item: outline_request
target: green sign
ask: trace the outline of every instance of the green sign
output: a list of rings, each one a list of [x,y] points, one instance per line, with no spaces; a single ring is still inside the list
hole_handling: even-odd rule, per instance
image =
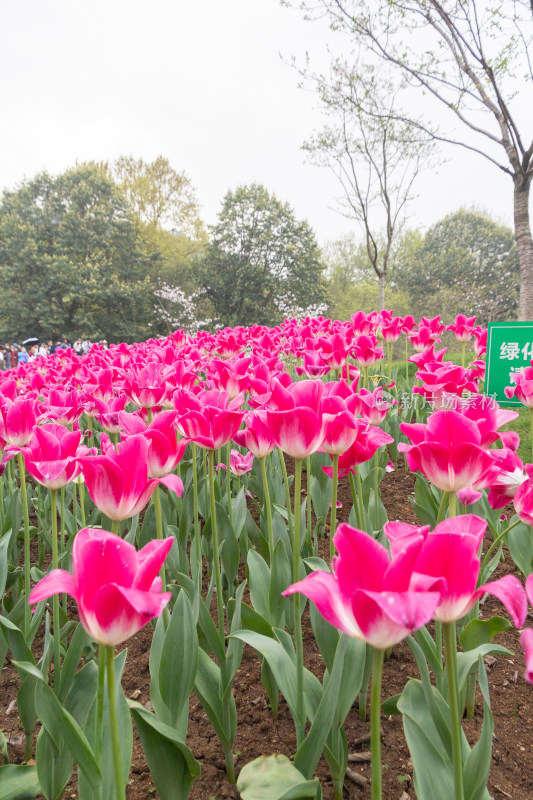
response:
[[[533,322],[495,322],[488,325],[485,395],[494,397],[499,403],[507,405],[522,405],[516,398],[509,399],[505,396],[504,388],[516,384],[516,374],[523,372],[526,367],[530,365],[533,358]]]

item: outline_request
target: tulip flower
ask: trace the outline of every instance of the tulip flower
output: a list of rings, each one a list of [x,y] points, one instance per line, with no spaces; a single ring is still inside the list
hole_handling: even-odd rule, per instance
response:
[[[526,408],[533,408],[533,366],[529,366],[525,368],[523,373],[515,373],[516,384],[513,386],[509,386],[504,389],[504,392],[507,398],[511,399],[514,397],[522,403]]]
[[[360,415],[367,421],[378,426],[385,418],[389,410],[393,405],[397,404],[397,400],[387,394],[387,399],[383,396],[383,387],[379,387],[372,392],[367,389],[361,389],[359,393],[362,404]]]
[[[360,335],[355,341],[353,347],[353,352],[355,360],[360,367],[367,368],[383,357],[383,348],[378,346],[376,337],[374,336]]]
[[[243,456],[237,449],[232,449],[230,453],[230,469],[233,474],[239,477],[251,471],[254,458],[254,454],[250,452]]]
[[[343,453],[339,456],[339,477],[343,477],[350,473],[354,474],[356,470],[357,465],[370,460],[381,446],[392,443],[394,441],[392,437],[377,426],[370,425],[364,420],[355,420],[356,436],[352,445]],[[328,467],[323,467],[323,471],[330,477],[332,476],[332,468]]]
[[[445,492],[455,492],[468,486],[481,485],[497,475],[499,471],[492,458],[481,446],[482,438],[478,427],[475,422],[452,410],[440,410],[432,413],[425,424],[419,423],[412,424],[404,423],[400,425],[400,430],[414,443],[410,445],[400,442],[398,448],[400,452],[405,452],[409,468],[414,471],[420,471],[436,486]]]
[[[313,601],[324,618],[347,635],[362,639],[374,647],[383,650],[401,641],[411,633],[424,625],[431,619],[440,600],[440,590],[425,591],[411,588],[414,564],[422,544],[421,538],[414,540],[395,555],[391,561],[386,548],[366,533],[342,523],[335,534],[335,546],[339,555],[333,558],[331,573],[319,569],[302,580],[290,586],[283,592],[285,596],[300,592]]]
[[[28,444],[32,438],[33,430],[41,416],[39,405],[35,399],[27,397],[17,397],[12,401],[4,395],[0,395],[0,438],[4,439],[8,444],[14,445],[20,447]]]
[[[514,451],[508,448],[489,451],[500,469],[498,476],[491,481],[488,492],[488,501],[491,508],[495,509],[502,508],[513,500],[520,486],[528,479],[523,462]],[[533,465],[529,465],[533,470]]]
[[[458,314],[456,317],[455,323],[446,327],[446,331],[453,331],[454,334],[457,341],[461,343],[469,342],[474,334],[476,317],[474,316],[468,318],[463,314]]]
[[[434,618],[438,621],[448,623],[461,619],[472,609],[476,601],[486,593],[490,593],[499,599],[509,612],[516,626],[521,628],[525,619],[527,608],[526,598],[520,581],[514,575],[507,575],[497,580],[477,586],[480,569],[480,560],[478,554],[488,523],[475,515],[464,515],[445,519],[430,532],[428,525],[421,528],[405,523],[391,521],[384,526],[384,531],[391,544],[391,556],[400,554],[415,541],[423,542],[413,567],[413,585],[431,586],[427,579],[433,579],[441,594],[439,602],[434,612]],[[423,577],[419,584],[419,576]]]
[[[22,447],[9,446],[5,452],[14,452],[18,451],[23,454],[27,472],[40,484],[52,490],[57,490],[76,478],[81,471],[81,467],[77,459],[90,453],[87,447],[80,445],[82,434],[79,430],[71,432],[61,424],[48,423],[41,426],[35,426],[30,444]]]
[[[85,528],[79,531],[74,540],[72,556],[73,562],[73,574],[61,569],[53,570],[34,587],[29,598],[29,603],[33,605],[54,595],[65,592],[75,598],[78,604],[81,623],[90,637],[101,644],[115,647],[131,637],[150,620],[160,615],[170,599],[170,592],[161,594],[161,582],[158,573],[173,543],[173,537],[160,541],[152,541],[138,552],[133,546],[116,535],[105,530]]]
[[[181,459],[187,445],[187,441],[183,439],[178,441],[175,427],[176,411],[166,410],[157,414],[148,426],[141,417],[136,414],[129,414],[125,412],[119,412],[118,417],[121,428],[127,435],[141,435],[150,442],[147,460],[149,478],[160,478],[173,471]],[[110,445],[107,440],[105,447],[106,453]]]
[[[278,380],[273,379],[273,391],[267,410],[267,422],[273,437],[279,447],[286,453],[296,459],[303,459],[319,449],[324,438],[325,423],[322,413],[322,399],[324,392],[324,384],[317,380],[309,380],[293,383],[286,390]]]
[[[521,521],[533,527],[533,464],[526,464],[525,469],[527,477],[516,490],[513,501],[515,510]]]
[[[183,435],[203,448],[211,450],[216,450],[231,440],[239,428],[245,412],[240,407],[242,403],[242,396],[235,397],[232,401],[227,393],[216,390],[207,390],[196,395],[188,394],[189,410],[178,414],[177,426]]]
[[[267,424],[266,411],[257,410],[246,415],[245,419],[246,427],[242,430],[237,431],[233,437],[233,441],[240,446],[247,448],[259,459],[263,458],[270,454],[276,448],[276,443],[271,434]]]
[[[488,329],[479,327],[474,330],[474,351],[477,357],[479,358],[483,357],[486,353],[487,347],[487,343]]]
[[[157,479],[150,480],[148,474],[148,453],[151,444],[142,434],[129,437],[118,445],[115,450],[109,446],[105,455],[84,457],[80,459],[87,489],[95,505],[111,520],[119,521],[133,516],[145,508],[157,485],[161,483],[180,496],[183,490],[182,481],[175,475],[167,475]]]
[[[533,684],[533,628],[527,628],[521,632],[521,643],[524,650],[526,662],[525,680]],[[529,575],[526,581],[526,591],[529,603],[533,605],[533,575]]]

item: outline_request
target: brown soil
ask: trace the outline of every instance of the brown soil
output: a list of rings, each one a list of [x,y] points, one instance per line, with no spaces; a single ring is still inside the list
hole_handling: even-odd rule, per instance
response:
[[[498,656],[488,671],[495,731],[489,790],[494,799],[531,800],[533,793],[533,687],[524,682],[524,658],[517,631],[512,628],[498,636],[497,642],[513,651],[513,656]],[[235,747],[237,771],[245,764],[260,755],[280,753],[290,756],[295,752],[295,737],[292,719],[285,702],[281,699],[278,719],[273,719],[261,681],[259,663],[252,650],[245,646],[243,658],[234,686],[238,723]],[[226,781],[223,752],[205,713],[193,694],[191,701],[187,743],[196,757],[202,764],[202,771],[190,794],[192,800],[216,800],[240,797],[237,789]],[[407,800],[416,796],[411,782],[412,766],[403,734],[401,716],[383,716],[383,795],[386,800]],[[124,693],[149,707],[149,678],[148,661],[152,628],[148,625],[127,643],[128,655],[123,683]],[[20,729],[15,705],[19,679],[14,667],[4,666],[1,682],[0,726],[9,741],[11,760],[20,762],[23,756],[23,735]],[[415,522],[415,517],[407,498],[414,488],[414,476],[401,467],[395,472],[385,475],[381,486],[382,496],[389,518]],[[391,659],[384,666],[383,699],[401,691],[408,677],[417,677],[417,669],[408,646],[403,643],[394,648]],[[140,742],[135,738],[127,800],[143,800],[159,797],[147,768]],[[350,752],[368,752],[368,743],[360,743],[369,734],[369,723],[361,720],[355,706],[345,723]],[[344,797],[366,800],[370,797],[370,762],[350,763],[351,769],[367,780],[363,787],[346,778]],[[305,665],[321,677],[323,663],[306,618],[304,632]],[[347,521],[352,502],[348,482],[342,481],[339,488],[339,498],[343,505],[338,512],[338,522]],[[322,783],[325,800],[333,800],[333,791],[326,764],[321,760],[317,773]],[[478,700],[475,719],[464,723],[467,735],[472,742],[478,737],[481,725],[481,705]],[[502,606],[489,596],[482,607],[483,617],[502,612]],[[513,570],[509,554],[493,578]],[[76,798],[76,785],[74,779],[65,792],[65,798]],[[324,554],[329,550],[329,541],[323,540]]]

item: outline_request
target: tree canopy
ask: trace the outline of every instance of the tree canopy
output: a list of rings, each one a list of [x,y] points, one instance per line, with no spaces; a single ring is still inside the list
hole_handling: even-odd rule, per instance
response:
[[[278,324],[284,316],[318,312],[325,299],[324,267],[314,233],[306,221],[298,221],[289,205],[280,201],[262,185],[252,184],[228,192],[224,199],[217,224],[211,228],[211,242],[200,270],[201,281],[213,306],[217,321],[221,325]]]
[[[396,255],[395,276],[398,286],[410,295],[414,314],[430,316],[441,314],[451,319],[458,313],[476,315],[482,325],[497,320],[515,319],[518,311],[519,281],[519,268],[516,244],[512,230],[477,211],[462,209],[447,216],[429,229],[421,240],[411,234]]]
[[[0,338],[11,339],[26,335],[55,338],[86,336],[96,339],[104,338],[115,341],[141,339],[150,335],[153,312],[153,287],[151,274],[156,265],[156,258],[148,254],[138,222],[128,207],[121,192],[101,165],[83,164],[56,177],[43,173],[24,183],[16,190],[4,193],[0,207],[0,294],[2,298],[2,313],[0,317]]]

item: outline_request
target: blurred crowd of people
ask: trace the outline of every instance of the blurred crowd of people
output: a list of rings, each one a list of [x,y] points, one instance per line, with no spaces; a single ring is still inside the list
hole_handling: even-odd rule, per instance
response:
[[[0,344],[0,370],[6,370],[18,366],[19,364],[31,362],[37,358],[49,355],[72,348],[77,355],[83,355],[89,352],[93,344],[91,340],[87,338],[78,338],[73,343],[67,338],[55,343],[51,340],[47,342],[41,342],[37,339],[33,339],[27,340],[21,345],[15,342],[11,344]],[[97,343],[106,349],[108,345],[107,340],[103,339]]]

